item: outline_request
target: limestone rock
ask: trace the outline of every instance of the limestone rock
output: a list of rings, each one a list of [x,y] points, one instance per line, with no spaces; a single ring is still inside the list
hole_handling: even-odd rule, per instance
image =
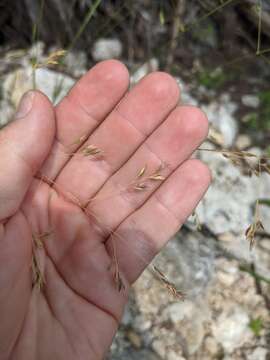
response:
[[[35,71],[35,79],[36,89],[38,89],[47,95],[51,101],[55,104],[59,102],[63,98],[74,83],[74,80],[68,76],[54,71],[46,68],[40,68]],[[17,106],[23,94],[27,91],[33,88],[33,70],[31,66],[27,66],[27,67],[19,69],[7,75],[4,81],[3,87],[5,96],[9,96],[9,98],[14,107],[18,107]]]
[[[114,58],[118,58],[121,56],[122,52],[122,44],[119,39],[105,38],[99,38],[94,44],[91,53],[94,60],[97,61],[105,60]]]
[[[241,307],[236,304],[230,304],[232,305],[217,318],[217,323],[213,325],[213,334],[217,342],[221,344],[226,351],[230,353],[234,351],[238,347],[239,347],[246,341],[251,337],[251,333],[248,327],[249,321],[249,317],[247,313]]]

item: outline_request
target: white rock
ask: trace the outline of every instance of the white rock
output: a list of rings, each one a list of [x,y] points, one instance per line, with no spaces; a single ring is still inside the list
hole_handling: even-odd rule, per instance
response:
[[[254,108],[258,108],[260,104],[260,100],[259,100],[258,96],[254,95],[246,94],[248,95],[243,95],[241,99],[243,104],[244,105],[248,107]]]
[[[235,274],[231,274],[224,272],[218,272],[217,277],[218,279],[224,286],[229,287],[233,285],[237,279],[237,276],[233,275]]]
[[[251,139],[248,135],[242,134],[241,134],[237,137],[235,145],[238,149],[242,150],[249,147],[250,145],[251,147]]]
[[[207,105],[202,105],[202,109],[206,114],[208,118],[210,123],[223,135],[224,146],[229,147],[233,145],[237,135],[238,131],[238,127],[237,122],[233,115],[237,107],[228,97],[224,96],[218,100],[214,101]]]
[[[221,234],[227,232],[231,232],[239,234],[244,227],[252,220],[252,212],[250,207],[254,202],[256,198],[256,190],[255,183],[252,178],[243,176],[238,168],[234,167],[227,159],[223,158],[221,154],[201,152],[200,155],[201,159],[208,164],[211,170],[213,179],[212,183],[206,195],[198,207],[197,212],[201,223],[205,223],[215,234]]]
[[[129,303],[125,308],[121,323],[122,324],[126,326],[129,326],[133,321],[133,317],[130,310]]]
[[[202,345],[205,333],[204,325],[205,321],[209,320],[209,311],[207,303],[198,303],[187,300],[183,302],[170,305],[165,309],[164,314],[165,318],[169,318],[176,326],[179,330],[182,336],[185,340],[189,354],[194,354],[200,347]]]
[[[6,74],[3,78],[2,85],[3,98],[0,102],[0,127],[2,126],[12,119],[14,113],[23,94],[34,87],[34,81],[32,63],[32,59],[36,57],[38,64],[46,64],[48,55],[44,54],[44,43],[38,42],[29,49],[25,50],[21,50],[11,51],[6,54],[3,59],[4,64],[12,62],[12,64],[16,65],[16,70]],[[35,79],[36,89],[37,89],[43,92],[56,104],[67,92],[74,83],[74,80],[70,77],[66,75],[49,69],[44,67],[41,67],[35,70]]]
[[[220,350],[220,346],[219,345],[214,338],[208,336],[205,340],[204,343],[205,349],[206,347],[207,352],[214,356],[218,354]]]
[[[105,60],[114,58],[118,58],[121,56],[122,52],[122,44],[118,39],[108,38],[101,38],[94,43],[91,53],[94,60],[97,61]]]
[[[229,308],[224,311],[218,318],[216,322],[212,324],[212,332],[214,337],[223,347],[225,351],[230,353],[241,346],[253,336],[248,326],[249,322],[249,316],[240,306],[236,304],[232,304]]]
[[[194,98],[191,94],[191,91],[189,85],[185,83],[182,79],[178,77],[179,78],[175,78],[180,88],[180,94],[181,104],[184,105],[189,105],[198,106],[198,100]]]
[[[213,181],[207,193],[197,208],[197,213],[201,223],[205,224],[211,231],[217,235],[225,233],[232,233],[232,241],[226,241],[225,247],[241,258],[249,260],[252,255],[249,251],[247,242],[245,238],[245,231],[249,225],[253,222],[254,216],[254,206],[258,197],[267,198],[270,191],[270,186],[269,175],[263,174],[259,179],[255,176],[249,177],[244,175],[239,168],[234,166],[231,162],[218,153],[201,151],[199,155],[202,160],[209,165],[212,172]],[[265,207],[261,209],[262,216],[268,232],[270,227],[270,210]],[[211,144],[205,144],[203,148],[211,148]]]
[[[145,332],[145,331],[150,329],[152,325],[152,322],[144,317],[143,315],[139,315],[134,318],[136,319],[132,318],[132,320],[133,326],[136,331],[141,332]]]
[[[185,318],[189,319],[189,318],[193,317],[194,311],[194,305],[192,302],[188,301],[183,301],[185,302],[179,302],[171,304],[173,305],[168,306],[165,312],[166,314],[170,319],[173,323],[177,323],[181,321]]]
[[[247,356],[247,360],[267,360],[268,350],[266,348],[258,347],[251,354]]]
[[[5,100],[1,100],[0,103],[0,128],[7,124],[8,122],[12,120],[15,110],[16,109],[12,106],[11,106],[10,102],[9,102]]]
[[[43,57],[44,55],[45,44],[41,42],[36,42],[29,50],[29,57],[31,58],[35,57],[39,59]]]
[[[229,94],[226,93],[220,96],[220,98],[207,104],[200,105],[197,99],[192,96],[188,85],[180,78],[176,78],[176,80],[179,84],[181,92],[181,104],[187,104],[196,106],[200,106],[207,116],[211,125],[221,134],[223,143],[222,146],[229,147],[233,145],[235,141],[238,131],[238,127],[237,122],[234,116],[234,113],[237,109],[237,104],[233,102],[230,98]],[[207,91],[204,87],[200,92],[204,93]]]
[[[159,66],[158,60],[156,58],[152,58],[137,69],[131,76],[130,81],[132,85],[136,84],[136,83],[149,73],[155,71],[157,71]]]
[[[167,360],[186,360],[186,359],[172,350],[170,350],[167,355]]]
[[[82,76],[87,70],[87,58],[86,54],[82,51],[78,51],[74,52],[73,51],[69,51],[66,55],[64,59],[64,63],[68,70],[73,76],[78,77]]]
[[[36,70],[35,77],[36,88],[46,94],[54,104],[60,101],[64,97],[75,81],[70,77],[60,73],[45,68],[41,68]],[[16,108],[23,94],[27,91],[33,88],[33,70],[31,66],[27,66],[29,67],[22,68],[7,75],[4,81],[3,87],[5,96],[8,97],[12,104],[13,104]]]
[[[153,341],[152,346],[153,350],[162,358],[160,359],[165,359],[166,353],[166,351],[163,340],[157,339]]]

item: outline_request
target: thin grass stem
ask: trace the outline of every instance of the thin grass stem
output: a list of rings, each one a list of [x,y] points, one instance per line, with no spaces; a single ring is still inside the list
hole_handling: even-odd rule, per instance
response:
[[[73,39],[71,43],[68,47],[67,52],[69,52],[75,45],[84,31],[85,31],[86,27],[91,19],[95,13],[102,0],[97,0],[91,5],[90,5],[87,13],[84,19],[82,24],[79,28]]]
[[[256,53],[257,55],[261,54],[261,37],[262,21],[262,2],[263,1],[259,0],[258,11],[258,27],[257,44],[257,49]]]

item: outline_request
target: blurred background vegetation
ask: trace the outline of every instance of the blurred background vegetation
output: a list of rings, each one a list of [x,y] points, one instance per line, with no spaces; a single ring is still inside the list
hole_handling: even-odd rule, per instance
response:
[[[0,0],[0,55],[11,49],[28,48],[37,40],[44,42],[48,50],[52,45],[59,48],[83,50],[86,54],[89,68],[95,61],[93,54],[93,46],[99,38],[117,38],[121,44],[120,56],[130,69],[134,70],[151,58],[158,59],[160,69],[169,71],[190,83],[192,88],[201,85],[210,91],[220,92],[229,91],[235,101],[240,100],[243,94],[250,93],[259,97],[260,105],[256,112],[246,107],[239,107],[237,116],[242,131],[250,133],[254,141],[262,144],[262,140],[269,141],[270,121],[270,3],[266,0],[105,0]],[[2,73],[9,71],[2,66]],[[203,95],[207,101],[208,96],[206,91]],[[11,67],[11,62],[5,67]]]

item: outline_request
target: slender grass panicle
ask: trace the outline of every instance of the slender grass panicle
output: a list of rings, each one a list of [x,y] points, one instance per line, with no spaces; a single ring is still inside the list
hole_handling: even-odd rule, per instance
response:
[[[254,220],[252,224],[248,226],[247,230],[246,228],[245,234],[246,238],[249,243],[250,250],[252,250],[255,244],[255,237],[256,235],[259,230],[263,230],[264,232],[264,227],[261,220],[260,221],[259,206],[259,200],[256,201],[255,209]]]
[[[44,242],[48,236],[49,237],[52,233],[52,231],[48,231],[41,234],[33,234],[32,237],[32,260],[31,264],[32,272],[32,286],[37,288],[40,292],[41,291],[45,283],[45,279],[43,274],[40,268],[39,260],[38,251],[42,251],[42,250],[44,246]]]

